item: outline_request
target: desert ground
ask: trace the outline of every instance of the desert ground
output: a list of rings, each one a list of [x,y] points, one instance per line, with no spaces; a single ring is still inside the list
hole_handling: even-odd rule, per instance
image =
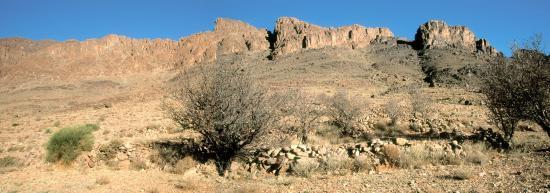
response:
[[[19,69],[5,61],[0,67],[0,74],[10,78],[0,79],[0,192],[299,192],[550,192],[550,139],[540,127],[530,122],[522,122],[514,136],[509,150],[495,148],[487,141],[467,137],[475,135],[479,128],[498,130],[490,119],[483,97],[476,86],[476,68],[490,61],[491,55],[452,47],[419,50],[406,43],[387,44],[382,42],[360,47],[315,47],[278,55],[276,59],[271,58],[272,50],[218,54],[211,60],[198,60],[192,65],[163,68],[173,64],[157,60],[162,70],[138,70],[107,59],[114,74],[94,75],[94,70],[82,70],[78,67],[66,68],[57,63],[53,68],[68,69],[51,75],[46,65],[50,60],[39,55],[40,62],[24,61],[31,64],[29,68],[50,76],[37,76],[28,69]],[[331,96],[343,91],[354,101],[362,104],[363,137],[355,138],[340,135],[327,117],[323,116],[312,125],[307,142],[302,143],[290,132],[274,131],[262,139],[264,143],[251,147],[245,151],[260,153],[241,159],[236,159],[225,176],[218,175],[213,160],[199,160],[185,152],[186,141],[200,139],[199,133],[183,128],[172,120],[163,106],[173,92],[182,86],[182,76],[197,67],[209,64],[228,65],[239,64],[250,74],[254,81],[274,93],[295,91],[312,98],[322,95]],[[92,133],[93,141],[91,149],[83,151],[70,163],[47,160],[47,146],[51,136],[64,128],[91,123],[99,128]],[[281,154],[288,163],[269,163]],[[417,112],[414,104],[422,104],[423,112]],[[427,69],[438,71],[437,76],[431,77]],[[276,164],[282,165],[283,169],[274,168]],[[399,118],[392,124],[392,116]],[[206,51],[199,56],[209,56]]]

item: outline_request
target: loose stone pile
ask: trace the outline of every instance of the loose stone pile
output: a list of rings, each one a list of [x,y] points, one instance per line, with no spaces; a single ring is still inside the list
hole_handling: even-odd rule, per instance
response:
[[[302,162],[312,162],[310,161],[322,162],[333,156],[355,158],[363,156],[367,156],[375,159],[374,163],[378,164],[384,161],[385,156],[382,151],[385,145],[394,144],[398,146],[410,146],[408,140],[401,138],[395,138],[393,142],[374,139],[365,143],[345,144],[335,147],[327,147],[318,145],[296,144],[281,148],[259,148],[254,154],[254,158],[250,162],[249,170],[254,173],[258,170],[280,175],[292,170],[293,166]]]

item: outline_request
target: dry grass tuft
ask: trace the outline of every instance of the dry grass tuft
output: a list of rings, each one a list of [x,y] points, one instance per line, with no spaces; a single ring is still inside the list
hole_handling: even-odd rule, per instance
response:
[[[197,163],[196,162],[191,156],[187,156],[177,162],[172,171],[174,173],[179,174],[183,174],[190,169],[195,167]]]
[[[388,144],[384,146],[383,145],[382,151],[385,157],[389,163],[394,164],[398,164],[399,161],[401,156],[400,155],[400,151],[398,146],[392,144]]]
[[[321,162],[320,167],[320,169],[328,173],[343,175],[345,175],[349,173],[354,166],[354,160],[346,157],[336,156],[328,156],[325,160]]]
[[[145,161],[139,158],[135,159],[133,159],[132,158],[131,163],[130,167],[135,170],[145,170],[149,168]]]
[[[449,177],[449,178],[457,180],[465,180],[470,179],[474,176],[473,172],[474,173],[471,169],[463,167],[460,167],[452,173]]]
[[[262,186],[256,183],[252,184],[248,183],[246,183],[237,188],[233,191],[231,192],[236,193],[260,193],[265,191],[265,187]]]
[[[294,174],[294,175],[306,178],[310,178],[314,172],[318,171],[320,165],[316,160],[310,159],[303,159],[301,160],[300,160],[292,166],[292,174]]]
[[[96,179],[96,184],[101,185],[105,185],[110,183],[110,179],[109,178],[105,176],[102,176]]]
[[[484,143],[476,143],[474,144],[464,144],[463,146],[465,154],[466,154],[464,158],[464,162],[479,165],[483,165],[487,163],[489,159],[487,155],[486,154],[489,150]]]

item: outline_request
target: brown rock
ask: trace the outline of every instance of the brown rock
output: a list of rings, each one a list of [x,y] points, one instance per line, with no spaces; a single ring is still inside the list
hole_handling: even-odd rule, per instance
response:
[[[415,41],[417,45],[423,49],[442,48],[456,48],[465,49],[468,51],[478,51],[492,55],[496,55],[500,53],[495,49],[484,39],[480,39],[476,41],[476,37],[474,33],[468,28],[464,26],[450,26],[444,22],[439,20],[431,20],[424,24],[419,27],[415,36]]]
[[[456,47],[460,48],[475,49],[475,37],[474,33],[464,26],[448,26],[445,22],[437,20],[431,20],[426,23],[420,26],[415,37],[415,41],[422,45],[423,49],[438,48]]]
[[[277,20],[275,29],[276,39],[274,46],[273,57],[295,52],[304,49],[311,49],[327,47],[344,47],[353,48],[364,47],[372,43],[377,39],[392,38],[393,34],[388,28],[368,28],[358,25],[347,26],[338,28],[325,28],[307,23],[291,17],[282,17]]]

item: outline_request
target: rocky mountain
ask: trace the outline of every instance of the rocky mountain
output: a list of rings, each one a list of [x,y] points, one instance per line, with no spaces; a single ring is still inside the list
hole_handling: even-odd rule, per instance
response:
[[[374,41],[387,41],[393,37],[393,33],[387,28],[368,28],[358,25],[346,26],[338,28],[325,28],[304,22],[295,18],[283,17],[277,20],[274,33],[276,37],[274,45],[273,56],[283,55],[301,50],[302,49],[313,49],[327,47],[342,47],[357,48],[366,47]]]
[[[220,18],[216,20],[214,30],[200,33],[185,37],[177,41],[166,39],[137,39],[116,35],[110,35],[97,39],[90,39],[83,41],[70,40],[62,42],[49,40],[41,41],[36,41],[20,38],[12,38],[0,39],[0,80],[29,79],[43,78],[56,79],[79,78],[85,76],[109,76],[141,72],[162,71],[189,66],[199,63],[206,63],[215,61],[219,55],[239,53],[258,53],[277,61],[278,57],[307,50],[331,47],[356,49],[368,47],[374,43],[382,43],[390,47],[402,43],[412,45],[411,49],[421,50],[449,48],[458,49],[468,52],[494,56],[499,53],[484,39],[479,39],[467,28],[463,26],[450,26],[441,21],[430,21],[420,26],[413,42],[397,40],[388,28],[370,28],[357,25],[346,26],[337,28],[325,28],[289,17],[282,17],[277,20],[275,28],[273,32],[263,29],[259,29],[241,21]]]
[[[474,34],[471,30],[464,26],[448,26],[445,22],[437,20],[432,20],[420,26],[415,36],[415,42],[419,45],[421,49],[440,48],[458,48],[467,50],[472,51],[478,51],[487,53],[491,55],[496,55],[498,53],[495,48],[491,47],[489,43],[484,39],[480,39],[476,38]]]

